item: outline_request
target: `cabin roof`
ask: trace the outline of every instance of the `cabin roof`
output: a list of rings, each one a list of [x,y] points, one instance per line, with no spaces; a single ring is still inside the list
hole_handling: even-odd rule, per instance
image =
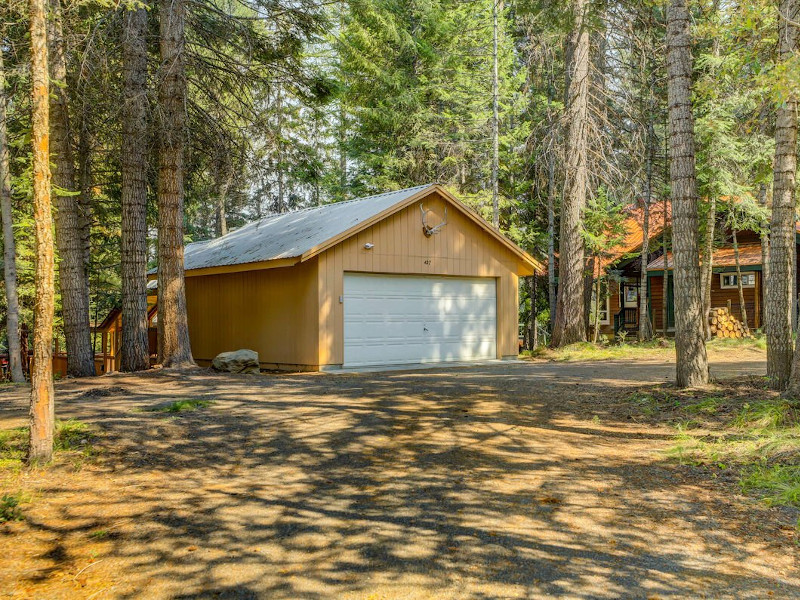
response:
[[[621,243],[609,250],[601,261],[601,267],[604,268],[629,255],[641,253],[641,249],[644,238],[643,226],[643,208],[639,205],[628,210],[623,225],[625,235]],[[652,202],[649,208],[649,217],[648,238],[652,239],[661,234],[665,227],[665,209],[666,211],[666,226],[669,226],[671,217],[671,202]]]
[[[762,264],[762,259],[761,244],[741,244],[739,247],[739,261],[741,267],[750,267]],[[730,246],[726,246],[713,251],[712,260],[713,267],[731,267],[736,265],[734,249]],[[648,270],[663,270],[665,262],[663,255],[653,260],[648,266]],[[669,270],[673,269],[673,261],[672,252],[667,253]]]
[[[401,208],[411,201],[437,191],[468,213],[474,212],[437,185],[427,184],[396,191],[279,214],[274,214],[244,226],[221,237],[210,240],[191,243],[185,247],[184,266],[186,271],[243,265],[288,259],[299,259],[291,264],[310,258],[331,245]],[[538,269],[539,265],[527,254],[495,230],[475,213],[470,215],[492,233],[500,241],[511,249],[526,263]],[[154,275],[158,269],[152,269],[148,274]]]

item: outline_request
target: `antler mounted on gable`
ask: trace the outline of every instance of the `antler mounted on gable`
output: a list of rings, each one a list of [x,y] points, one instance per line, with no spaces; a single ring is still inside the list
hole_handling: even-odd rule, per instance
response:
[[[447,224],[447,208],[445,205],[444,214],[444,220],[436,226],[432,227],[427,224],[427,214],[432,211],[425,209],[423,203],[421,203],[420,208],[422,215],[423,232],[426,237],[430,237],[435,234],[438,234],[443,227]]]

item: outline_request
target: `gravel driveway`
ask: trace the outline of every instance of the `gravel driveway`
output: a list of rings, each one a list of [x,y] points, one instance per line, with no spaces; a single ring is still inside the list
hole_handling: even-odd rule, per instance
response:
[[[665,459],[672,431],[639,423],[615,410],[635,386],[671,377],[672,367],[658,363],[557,364],[540,362],[356,375],[226,376],[203,372],[105,376],[86,382],[60,382],[58,414],[94,423],[102,430],[99,458],[77,472],[67,464],[5,480],[33,491],[26,521],[0,527],[0,597],[77,598],[461,599],[466,598],[800,598],[796,547],[790,539],[788,515],[740,496],[732,482],[712,482]],[[0,401],[0,428],[24,423],[25,398],[6,391]],[[214,401],[208,408],[168,415],[141,410],[179,397]],[[764,370],[760,359],[717,365],[717,374]]]

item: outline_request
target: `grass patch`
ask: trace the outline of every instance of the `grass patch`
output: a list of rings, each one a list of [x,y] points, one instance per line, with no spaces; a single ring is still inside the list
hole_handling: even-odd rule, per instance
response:
[[[57,420],[55,424],[54,439],[54,453],[70,458],[76,466],[80,466],[81,461],[95,453],[93,443],[96,437],[96,432],[88,424],[75,420]],[[14,470],[21,469],[27,455],[29,440],[29,427],[19,427],[0,431],[0,470]]]
[[[20,505],[28,501],[22,492],[7,493],[0,496],[0,523],[23,520],[24,516]]]
[[[684,408],[687,412],[694,414],[715,414],[719,409],[724,400],[720,398],[710,397],[695,403],[685,405]]]
[[[750,377],[730,381],[716,387],[713,394],[700,390],[681,391],[668,388],[645,390],[631,396],[627,401],[632,411],[675,428],[674,444],[668,451],[669,457],[683,464],[709,466],[719,469],[734,469],[743,490],[760,498],[772,505],[789,505],[800,508],[800,408],[779,397],[776,393],[768,389],[762,378]]]
[[[640,343],[635,340],[635,336],[629,336],[624,340],[614,344],[607,341],[596,344],[588,342],[581,342],[556,349],[552,349],[546,346],[540,347],[533,351],[522,351],[520,356],[524,358],[538,358],[561,362],[583,362],[613,360],[661,359],[674,360],[674,340],[670,338],[656,338],[650,341]],[[766,350],[766,338],[759,333],[750,338],[735,339],[719,338],[714,338],[706,344],[710,351],[728,352],[732,350],[744,350],[751,349]]]
[[[751,338],[713,338],[707,342],[707,346],[712,349],[744,349],[751,348],[766,351],[767,344],[766,337],[763,333],[751,331]]]
[[[642,343],[596,344],[588,342],[580,342],[557,349],[552,349],[548,347],[540,347],[533,351],[526,351],[522,352],[522,357],[543,358],[549,360],[561,362],[598,361],[609,360],[619,360],[635,358],[663,357],[674,351],[674,344],[672,340],[657,339]]]
[[[16,463],[24,460],[27,451],[28,443],[28,427],[19,427],[5,430],[0,430],[0,466],[12,466]]]
[[[164,403],[145,409],[148,412],[171,413],[176,413],[192,411],[208,407],[213,404],[213,401],[200,399],[187,399],[185,400],[179,400],[168,403]]]
[[[88,536],[90,539],[98,541],[103,540],[109,537],[111,532],[107,529],[102,529],[91,532]]]
[[[750,470],[741,481],[742,488],[746,492],[757,495],[765,502],[770,505],[789,505],[800,507],[800,465],[779,465],[765,466],[761,465]]]

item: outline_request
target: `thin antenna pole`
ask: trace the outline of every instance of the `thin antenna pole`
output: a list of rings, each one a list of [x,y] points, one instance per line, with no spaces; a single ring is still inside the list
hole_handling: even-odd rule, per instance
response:
[[[498,107],[499,85],[498,42],[498,5],[501,0],[493,0],[493,85],[492,96],[493,106],[492,129],[492,165],[491,174],[493,218],[492,222],[495,228],[499,228],[499,204],[498,181],[499,159],[499,111]]]

